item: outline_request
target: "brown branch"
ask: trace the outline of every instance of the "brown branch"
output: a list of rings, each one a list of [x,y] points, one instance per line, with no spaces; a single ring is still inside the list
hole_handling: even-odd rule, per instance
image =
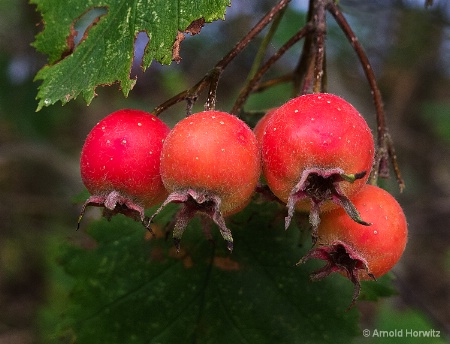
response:
[[[386,129],[385,117],[381,93],[378,87],[375,75],[367,56],[362,46],[342,13],[336,5],[331,1],[327,6],[327,8],[333,16],[350,42],[360,61],[364,72],[371,88],[377,116],[377,122],[378,144],[381,145],[384,139],[383,139]]]
[[[241,40],[235,45],[233,49],[220,60],[211,71],[206,74],[198,83],[191,88],[180,93],[163,103],[154,109],[153,113],[157,116],[169,107],[178,103],[184,100],[188,100],[188,110],[194,104],[199,94],[209,85],[209,91],[207,100],[205,104],[205,108],[210,109],[214,109],[216,98],[216,92],[218,81],[223,71],[234,58],[251,42],[253,38],[265,28],[282,9],[286,7],[290,0],[280,0]]]
[[[314,66],[313,62],[314,58],[314,53],[313,46],[314,38],[311,31],[311,33],[306,35],[299,61],[293,75],[294,79],[294,97],[302,94],[306,93],[312,83]],[[312,22],[313,15],[314,1],[316,0],[310,0],[309,3],[307,18],[307,22]]]
[[[269,88],[285,83],[293,81],[294,77],[293,73],[289,73],[282,76],[267,80],[256,85],[251,93],[255,93],[262,92]]]
[[[288,40],[275,54],[270,57],[266,63],[261,66],[261,67],[247,85],[244,89],[242,89],[231,111],[232,114],[237,114],[241,111],[242,106],[256,87],[259,81],[266,72],[271,68],[273,64],[281,58],[288,49],[289,49],[306,35],[312,27],[311,23],[307,23],[304,27]]]
[[[326,8],[334,18],[344,33],[351,44],[359,59],[370,86],[376,111],[377,131],[377,144],[378,148],[376,165],[372,172],[371,180],[375,183],[380,171],[384,172],[385,168],[380,169],[380,167],[386,166],[386,160],[390,158],[399,184],[400,190],[403,190],[405,184],[401,176],[396,157],[394,153],[392,142],[388,133],[382,99],[380,90],[379,90],[375,75],[367,56],[362,46],[345,18],[340,10],[334,2],[330,1],[327,5]]]

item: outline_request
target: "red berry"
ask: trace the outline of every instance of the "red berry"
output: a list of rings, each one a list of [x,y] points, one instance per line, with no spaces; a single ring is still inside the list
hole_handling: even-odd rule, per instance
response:
[[[326,261],[327,265],[315,272],[311,276],[313,280],[321,279],[333,272],[340,272],[349,278],[355,285],[355,290],[352,305],[358,297],[360,289],[360,280],[374,279],[386,274],[399,260],[405,248],[407,240],[407,223],[403,210],[394,197],[381,188],[371,185],[365,185],[362,190],[351,199],[353,203],[358,209],[362,217],[372,224],[368,226],[364,226],[357,223],[350,218],[342,208],[335,209],[323,214],[318,230],[319,237],[317,245],[299,261],[303,262],[311,258],[318,258]]]
[[[177,246],[188,221],[198,212],[205,213],[217,223],[223,237],[228,243],[228,248],[232,249],[232,236],[224,221],[223,217],[237,212],[247,205],[254,191],[260,175],[260,158],[256,139],[250,128],[242,121],[236,117],[227,113],[218,111],[206,111],[193,114],[177,123],[166,139],[163,148],[161,159],[161,173],[163,182],[167,190],[171,193],[160,209],[170,202],[184,203],[182,208],[178,214],[174,232],[174,238]]]
[[[105,207],[105,215],[109,218],[116,213],[122,213],[137,219],[144,220],[144,208],[153,206],[162,201],[167,194],[160,177],[160,158],[163,142],[170,130],[168,126],[154,115],[138,110],[124,109],[112,113],[97,123],[88,135],[81,153],[80,167],[82,180],[88,190],[92,195],[84,204],[80,220],[87,205]]]
[[[347,199],[360,190],[367,180],[374,158],[374,143],[372,134],[365,120],[351,104],[336,95],[328,94],[308,94],[293,99],[275,110],[267,121],[261,140],[263,167],[263,174],[272,192],[281,200],[287,204],[289,210],[285,225],[288,227],[295,209],[302,211],[310,211],[310,221],[313,226],[313,238],[319,221],[319,208],[323,211],[342,205],[357,222],[364,223],[353,206]]]

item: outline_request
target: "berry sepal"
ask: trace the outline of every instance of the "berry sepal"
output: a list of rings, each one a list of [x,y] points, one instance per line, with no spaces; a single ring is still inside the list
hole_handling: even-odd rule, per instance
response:
[[[295,211],[295,207],[298,202],[308,198],[311,203],[309,215],[309,222],[312,228],[312,240],[314,245],[317,241],[318,237],[317,232],[320,221],[320,209],[323,203],[327,201],[331,201],[342,207],[351,218],[358,223],[367,226],[371,224],[362,219],[358,211],[349,198],[345,195],[341,189],[340,184],[344,182],[352,183],[357,180],[365,177],[366,171],[354,174],[345,174],[343,170],[339,168],[326,169],[313,168],[304,170],[299,181],[292,190],[287,202],[288,214],[285,219],[285,228],[287,229],[289,226]]]
[[[359,275],[361,270],[364,270],[371,279],[376,280],[375,276],[369,271],[367,261],[356,251],[353,248],[341,241],[337,240],[330,244],[320,244],[311,250],[303,257],[299,261],[296,265],[300,265],[313,258],[324,260],[327,264],[319,269],[311,273],[310,278],[313,281],[321,280],[334,272],[338,272],[346,276],[354,285],[354,289],[352,301],[347,310],[351,309],[354,305],[360,294],[361,288],[360,278]]]
[[[146,227],[150,230],[150,225],[154,217],[159,214],[164,207],[170,203],[182,203],[183,205],[176,215],[175,219],[175,223],[173,231],[173,238],[176,249],[179,251],[181,238],[190,220],[198,213],[203,214],[212,219],[217,225],[222,236],[227,243],[227,247],[230,252],[233,250],[233,239],[231,231],[227,227],[223,216],[220,210],[221,198],[216,195],[203,190],[198,190],[190,188],[185,190],[180,190],[172,192],[162,204],[150,218]],[[211,235],[207,226],[203,226],[205,234],[208,240],[211,240]]]
[[[103,207],[103,215],[106,219],[110,220],[114,215],[118,214],[122,214],[133,219],[133,220],[142,222],[143,224],[146,220],[146,217],[144,213],[144,208],[140,205],[134,202],[131,198],[124,195],[117,191],[112,191],[105,196],[103,195],[93,195],[89,197],[83,205],[78,219],[77,226],[77,230],[79,229],[82,218],[88,206]]]

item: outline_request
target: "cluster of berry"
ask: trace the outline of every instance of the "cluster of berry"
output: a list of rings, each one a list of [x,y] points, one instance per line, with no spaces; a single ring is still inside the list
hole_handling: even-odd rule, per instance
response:
[[[262,184],[288,209],[285,224],[287,230],[295,211],[308,212],[314,246],[298,263],[302,263],[311,258],[324,259],[327,265],[312,274],[312,279],[320,279],[335,271],[343,273],[355,284],[353,303],[359,295],[361,279],[376,278],[386,273],[396,264],[403,252],[407,241],[407,226],[404,214],[399,204],[387,191],[366,183],[374,160],[374,141],[369,127],[364,119],[352,105],[336,95],[321,93],[300,96],[267,113],[253,129],[237,117],[222,111],[204,111],[190,115],[179,122],[171,129],[158,118],[146,112],[135,110],[122,110],[112,113],[97,124],[88,135],[81,156],[81,173],[84,184],[92,196],[84,203],[79,222],[88,205],[103,206],[106,218],[121,213],[139,220],[151,231],[150,223],[168,203],[174,202],[183,204],[176,216],[173,234],[175,244],[179,247],[182,234],[191,218],[200,212],[211,218],[218,226],[231,251],[233,247],[232,232],[227,228],[224,218],[245,208],[256,189],[263,189]],[[148,219],[144,214],[144,209],[159,205],[159,209]]]

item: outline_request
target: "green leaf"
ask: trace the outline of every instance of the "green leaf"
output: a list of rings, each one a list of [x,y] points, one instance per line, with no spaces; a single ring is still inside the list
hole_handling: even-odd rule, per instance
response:
[[[166,240],[161,227],[155,228],[156,238],[151,238],[141,225],[121,216],[114,217],[110,223],[104,220],[91,223],[87,233],[96,241],[95,248],[85,249],[71,245],[66,246],[58,261],[74,283],[65,300],[55,300],[50,296],[51,301],[45,312],[47,321],[43,341],[47,343],[57,342],[62,339],[79,343],[219,343],[347,343],[358,334],[358,313],[355,308],[345,312],[352,299],[353,285],[338,273],[318,282],[311,282],[308,277],[310,272],[318,267],[313,262],[299,267],[294,265],[307,248],[298,248],[299,231],[293,226],[286,232],[283,227],[285,209],[273,204],[250,204],[245,211],[227,220],[234,237],[235,249],[230,255],[216,227],[212,228],[214,244],[206,240],[197,218],[190,223],[181,241],[181,252],[177,254],[171,239]],[[170,222],[177,205],[157,216],[157,223]]]
[[[133,87],[136,80],[129,77],[133,61],[135,40],[138,33],[145,32],[149,38],[142,61],[143,70],[149,67],[152,61],[156,60],[163,64],[170,64],[172,60],[172,50],[178,31],[184,32],[192,22],[203,18],[207,23],[224,17],[226,7],[230,5],[230,0],[98,0],[72,1],[48,0],[31,0],[37,5],[37,9],[41,12],[45,28],[36,38],[34,45],[37,50],[47,55],[49,59],[49,65],[43,67],[37,74],[35,80],[42,80],[37,96],[39,100],[38,109],[60,101],[64,104],[82,94],[88,105],[95,95],[95,88],[99,85],[109,85],[118,82],[125,97]],[[87,30],[84,37],[79,44],[75,44],[75,28],[79,20],[90,11],[98,11],[99,15],[97,19]]]
[[[371,280],[361,282],[361,295],[359,296],[359,300],[377,301],[382,297],[387,297],[392,296],[397,294],[397,290],[393,286],[392,281],[395,279],[391,272],[379,278],[375,281]]]

